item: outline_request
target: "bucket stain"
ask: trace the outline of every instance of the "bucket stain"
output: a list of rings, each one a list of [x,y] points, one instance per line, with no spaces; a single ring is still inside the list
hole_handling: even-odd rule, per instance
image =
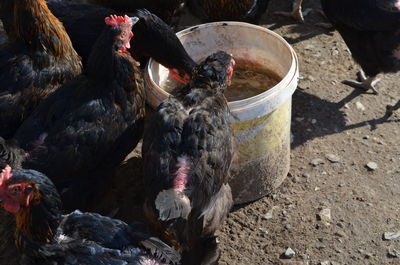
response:
[[[232,124],[237,141],[237,159],[232,166],[230,183],[235,201],[235,204],[256,200],[270,193],[283,182],[289,170],[290,164],[290,132],[291,110],[291,99],[290,99],[273,112],[262,117],[249,121]]]

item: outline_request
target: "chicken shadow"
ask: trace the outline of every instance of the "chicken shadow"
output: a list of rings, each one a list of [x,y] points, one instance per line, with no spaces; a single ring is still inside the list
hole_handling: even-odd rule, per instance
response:
[[[293,94],[292,117],[292,125],[291,130],[294,137],[292,144],[292,148],[299,146],[312,139],[334,134],[343,132],[349,130],[366,126],[370,126],[372,130],[376,129],[379,124],[394,122],[399,122],[399,119],[390,119],[386,114],[381,117],[353,124],[349,124],[345,113],[341,110],[346,104],[365,92],[360,89],[356,89],[340,101],[336,103],[325,100],[304,91],[304,90],[299,89]]]

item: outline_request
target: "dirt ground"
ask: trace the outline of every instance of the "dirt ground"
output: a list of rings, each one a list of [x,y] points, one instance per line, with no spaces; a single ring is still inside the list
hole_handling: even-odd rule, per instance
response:
[[[380,95],[375,95],[341,84],[342,80],[354,78],[359,68],[353,61],[347,48],[337,32],[331,32],[315,25],[324,20],[318,12],[319,0],[306,0],[303,7],[314,9],[306,18],[305,24],[298,24],[293,20],[273,15],[274,11],[290,9],[290,1],[272,0],[268,11],[262,21],[264,26],[282,35],[295,49],[299,57],[301,80],[293,98],[292,130],[293,136],[290,173],[279,189],[271,195],[252,203],[235,207],[219,233],[220,247],[223,253],[219,264],[291,264],[295,265],[400,264],[400,239],[383,240],[383,232],[400,232],[400,185],[398,179],[400,175],[399,114],[395,115],[387,121],[383,119],[386,105],[395,103],[400,97],[398,86],[400,74],[382,76],[382,81],[378,84]],[[114,178],[112,192],[104,198],[109,207],[100,210],[106,213],[114,208],[119,208],[116,217],[129,221],[140,217],[140,181],[131,175],[140,176],[140,151],[135,151]],[[283,254],[289,246],[296,254],[290,259],[285,259]],[[370,170],[365,166],[370,162],[375,162],[379,167],[375,170]],[[318,215],[324,209],[330,209],[330,218]],[[319,164],[314,166],[311,162],[316,159]],[[332,163],[326,157],[339,162]]]
[[[275,11],[290,10],[291,0],[271,0],[270,8],[261,21],[264,26],[282,35],[295,49],[299,57],[301,80],[293,98],[292,130],[293,136],[290,173],[282,185],[271,195],[252,203],[235,207],[219,233],[220,246],[222,253],[220,264],[242,264],[246,265],[261,264],[332,265],[343,264],[400,264],[400,238],[383,241],[383,233],[400,231],[400,144],[400,126],[398,113],[388,121],[381,119],[385,112],[385,105],[396,103],[400,96],[400,74],[382,76],[382,81],[377,85],[381,94],[375,95],[341,84],[342,80],[354,78],[358,69],[339,34],[319,27],[315,24],[324,20],[318,13],[319,0],[305,0],[304,7],[314,9],[306,18],[305,24],[299,24],[291,19],[272,15]],[[120,209],[115,216],[128,222],[141,217],[141,157],[138,148],[120,168],[110,183],[110,191],[99,203],[99,212],[108,213],[113,209]],[[296,254],[290,259],[284,259],[283,254],[289,246]],[[379,167],[375,170],[369,170],[365,165],[374,161]],[[318,216],[322,209],[330,209],[330,217]],[[326,156],[339,162],[330,162]]]

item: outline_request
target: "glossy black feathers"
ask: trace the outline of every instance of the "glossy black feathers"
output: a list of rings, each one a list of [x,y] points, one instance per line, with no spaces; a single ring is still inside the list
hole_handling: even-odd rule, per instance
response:
[[[146,191],[145,214],[154,231],[158,233],[160,237],[185,253],[196,256],[196,252],[203,250],[203,240],[213,240],[213,235],[226,216],[232,204],[231,191],[227,183],[228,173],[233,156],[232,131],[229,120],[230,114],[223,92],[227,82],[228,74],[228,69],[231,65],[231,56],[223,52],[219,52],[209,57],[193,71],[193,81],[174,96],[161,103],[153,117],[149,126],[146,130],[143,144],[144,170]],[[203,260],[210,255],[218,259],[218,251],[214,248],[206,253],[198,255],[199,259],[193,263],[186,264],[212,264]]]
[[[362,68],[367,75],[372,77],[381,72],[395,72],[400,70],[400,58],[394,57],[394,51],[400,47],[400,10],[395,7],[396,0],[337,0],[335,1],[323,0],[321,1],[324,12],[343,38],[351,52],[354,59]]]

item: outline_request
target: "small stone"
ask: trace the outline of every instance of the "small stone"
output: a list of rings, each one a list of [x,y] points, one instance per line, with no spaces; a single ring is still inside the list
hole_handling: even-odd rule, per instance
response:
[[[321,164],[324,164],[324,161],[322,159],[318,158],[317,159],[313,159],[311,162],[311,163],[313,166],[317,166]]]
[[[288,248],[287,249],[283,255],[284,258],[289,259],[293,258],[295,255],[295,253],[290,247]]]
[[[337,156],[333,154],[327,154],[326,157],[329,161],[333,163],[337,163],[340,162],[340,158]]]
[[[311,82],[314,82],[315,80],[315,78],[311,75],[309,75],[308,78]]]
[[[307,44],[304,48],[306,50],[314,50],[315,48],[315,46],[311,44]]]
[[[318,238],[319,241],[323,243],[327,242],[329,240],[326,238]]]
[[[328,208],[321,210],[318,214],[318,219],[322,221],[329,222],[331,219],[331,210]]]
[[[321,189],[319,187],[315,187],[314,190],[315,191],[319,191]]]
[[[317,122],[317,120],[316,119],[312,119],[311,122],[312,124],[316,124]]]
[[[378,169],[378,164],[375,162],[371,162],[367,163],[366,167],[370,170],[374,170]]]
[[[383,235],[383,239],[386,240],[391,240],[396,239],[400,237],[400,231],[398,232],[385,232]]]
[[[305,178],[309,178],[312,176],[308,173],[304,173],[302,176]]]
[[[329,261],[322,261],[324,262],[320,262],[319,265],[331,265],[331,262]]]
[[[273,214],[275,210],[279,209],[279,206],[274,206],[264,215],[264,219],[269,220],[273,218]]]
[[[365,111],[366,109],[364,105],[360,102],[357,101],[356,104],[356,108],[361,111]]]
[[[400,257],[400,252],[398,250],[391,247],[388,249],[388,256],[393,258],[397,258]]]
[[[365,254],[364,258],[369,259],[373,257],[373,254],[371,253],[365,253]]]
[[[298,122],[302,122],[304,119],[304,117],[297,117],[294,119]]]
[[[345,233],[342,231],[339,231],[335,232],[335,234],[336,236],[344,238],[347,237],[346,233]]]
[[[337,226],[343,229],[344,229],[344,224],[342,223],[337,223]]]
[[[363,138],[363,139],[367,139],[366,140],[370,138],[370,136],[369,135],[365,135]]]
[[[288,230],[292,228],[292,225],[290,224],[286,224],[285,226],[285,230],[286,229]]]
[[[344,108],[349,109],[350,109],[350,107],[348,103],[347,102],[344,106]]]

